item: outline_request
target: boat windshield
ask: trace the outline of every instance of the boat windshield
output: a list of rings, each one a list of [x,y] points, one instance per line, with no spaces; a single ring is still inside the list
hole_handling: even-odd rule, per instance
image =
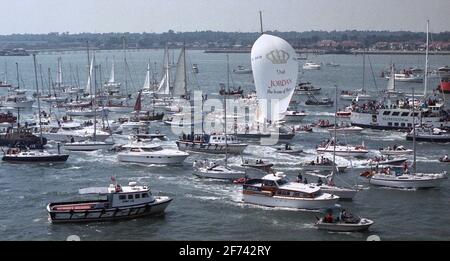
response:
[[[278,179],[277,184],[280,186],[287,184],[289,182],[287,178],[283,178],[279,180]]]

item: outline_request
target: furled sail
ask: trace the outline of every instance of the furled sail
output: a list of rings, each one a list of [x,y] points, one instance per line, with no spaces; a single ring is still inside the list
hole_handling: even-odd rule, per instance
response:
[[[115,65],[114,56],[113,59],[111,70],[110,77],[108,81],[108,83],[115,83]]]
[[[93,72],[93,68],[94,58],[92,58],[91,61],[90,65],[88,78],[87,83],[85,90],[85,93],[90,94],[92,94],[91,85],[91,79]]]
[[[148,63],[147,69],[146,76],[143,88],[143,90],[150,90],[150,63]]]
[[[387,91],[390,92],[394,92],[395,90],[395,68],[393,64],[391,67],[391,70],[390,75],[387,87]]]
[[[251,51],[251,60],[254,79],[258,101],[258,108],[260,112],[256,120],[262,124],[268,121],[275,122],[283,118],[293,94],[297,80],[298,72],[298,62],[294,60],[296,53],[290,44],[281,38],[263,33],[255,42]]]

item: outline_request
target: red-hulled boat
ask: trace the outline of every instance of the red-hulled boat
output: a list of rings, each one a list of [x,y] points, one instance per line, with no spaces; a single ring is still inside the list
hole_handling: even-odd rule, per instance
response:
[[[440,76],[441,80],[439,85],[438,88],[439,91],[445,93],[450,93],[450,67],[446,66],[438,69],[438,75]]]
[[[3,123],[7,123],[11,124],[16,122],[17,118],[17,117],[12,114],[12,113],[8,111],[7,113],[0,113],[0,124]]]

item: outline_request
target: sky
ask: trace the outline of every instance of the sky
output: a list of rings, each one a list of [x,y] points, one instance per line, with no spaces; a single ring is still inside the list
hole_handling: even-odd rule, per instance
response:
[[[0,34],[66,32],[74,33],[87,32],[97,33],[110,32],[166,32],[171,29],[177,32],[210,30],[218,31],[259,32],[259,9],[263,12],[264,30],[293,31],[307,31],[316,30],[331,31],[354,30],[426,31],[426,19],[429,19],[431,32],[450,31],[450,0],[69,0],[0,0],[2,11],[0,18]]]

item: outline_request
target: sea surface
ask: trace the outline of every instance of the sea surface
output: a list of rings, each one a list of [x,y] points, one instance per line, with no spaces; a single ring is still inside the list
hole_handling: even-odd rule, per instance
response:
[[[0,162],[0,240],[64,240],[71,235],[77,235],[83,240],[366,240],[369,235],[377,235],[383,240],[450,240],[450,181],[446,179],[441,188],[424,190],[402,190],[372,187],[359,175],[363,170],[364,159],[336,157],[339,164],[348,164],[348,170],[336,177],[336,184],[358,184],[366,188],[357,194],[353,202],[342,202],[342,206],[363,217],[376,221],[367,233],[333,233],[317,230],[314,224],[319,213],[248,205],[241,202],[242,186],[219,181],[200,179],[192,175],[192,161],[205,158],[222,160],[223,156],[191,153],[182,166],[164,166],[120,163],[112,152],[71,152],[66,164],[13,164]],[[163,216],[116,222],[80,224],[50,224],[45,207],[50,202],[79,199],[77,192],[79,188],[94,186],[108,186],[112,175],[121,183],[135,181],[149,185],[155,195],[160,193],[174,198]],[[363,87],[363,55],[309,55],[308,59],[323,64],[322,69],[315,71],[304,71],[300,68],[304,61],[299,61],[299,81],[309,81],[315,86],[323,88],[320,97],[334,97],[335,85],[342,91]],[[316,159],[315,148],[321,141],[330,137],[329,133],[324,131],[297,135],[290,143],[304,150],[302,155],[296,156],[274,153],[275,147],[250,144],[241,157],[230,157],[229,165],[239,165],[242,159],[261,159],[274,163],[276,170],[283,172],[293,180],[299,172],[299,164]],[[189,73],[190,83],[208,94],[211,98],[218,95],[219,83],[227,83],[227,66],[225,54],[206,54],[201,51],[187,51],[189,69],[193,63],[198,65],[199,73],[195,75]],[[373,93],[386,87],[387,81],[380,77],[380,73],[393,61],[398,68],[424,67],[425,56],[416,55],[375,55],[366,57],[366,67],[364,81],[365,89]],[[42,64],[45,87],[47,80],[47,67],[51,68],[54,82],[56,77],[57,57],[62,57],[64,79],[68,82],[78,78],[82,87],[86,85],[88,60],[85,52],[44,53],[37,56],[38,63]],[[127,51],[129,89],[136,91],[143,85],[148,60],[160,78],[163,50]],[[370,150],[369,157],[378,155],[378,148],[400,144],[412,149],[412,142],[405,140],[405,133],[390,131],[364,130],[361,135],[339,137],[341,141],[355,144],[364,142]],[[437,159],[450,151],[450,144],[434,144],[417,142],[417,171],[437,172],[450,171],[450,164],[440,163]],[[33,58],[29,57],[0,57],[0,71],[4,71],[4,63],[8,64],[8,80],[16,85],[15,62],[19,64],[21,88],[35,92]],[[96,51],[96,62],[102,65],[102,82],[109,77],[111,59],[115,56],[116,70],[116,80],[124,82],[123,51]],[[298,108],[309,113],[302,124],[315,122],[319,119],[333,121],[334,107],[322,107],[306,106],[301,102]],[[251,75],[232,74],[232,85],[242,87],[246,90],[254,90]],[[250,68],[250,54],[230,54],[230,68],[234,70],[239,64]],[[161,142],[166,146],[176,148],[174,141],[177,137],[169,128],[161,123],[155,123],[150,126],[168,135],[169,140]],[[432,69],[450,64],[450,57],[434,55],[429,58]],[[411,83],[398,83],[397,88],[407,92],[423,92],[423,84]],[[114,140],[119,143],[127,143],[127,136],[114,134]],[[438,79],[430,78],[428,92],[437,87]],[[171,55],[171,60],[177,61],[179,50],[175,50]],[[340,67],[326,67],[327,62],[339,63]],[[21,117],[31,118],[32,112],[23,111]],[[343,108],[346,103],[339,99],[338,106]],[[49,149],[55,149],[57,144],[50,142]],[[316,181],[315,177],[307,177],[311,181]],[[119,117],[111,114],[110,118]]]

